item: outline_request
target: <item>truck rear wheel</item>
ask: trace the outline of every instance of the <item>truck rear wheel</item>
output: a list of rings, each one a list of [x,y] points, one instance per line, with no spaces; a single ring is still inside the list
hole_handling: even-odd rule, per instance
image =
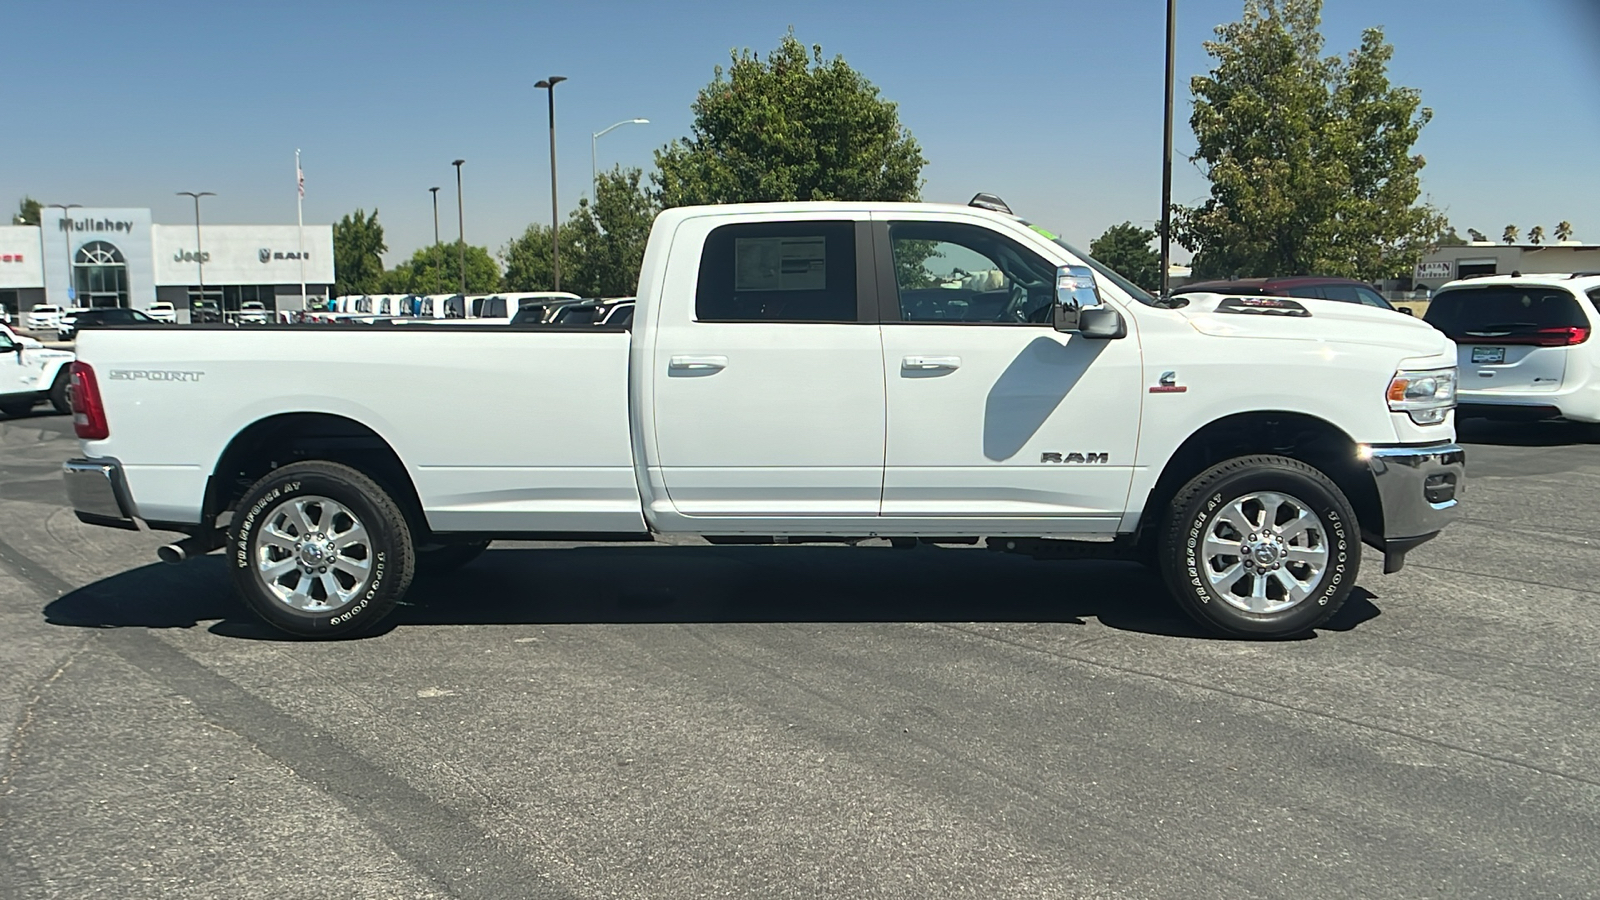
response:
[[[415,569],[414,549],[405,515],[383,487],[352,467],[330,462],[307,461],[278,468],[252,486],[236,509],[229,544],[234,585],[247,605],[270,625],[297,636],[325,639],[351,637],[370,630],[389,614],[410,585]]]
[[[1355,585],[1360,561],[1359,525],[1349,500],[1326,475],[1305,463],[1282,456],[1262,455],[1231,459],[1202,472],[1181,489],[1171,503],[1159,541],[1160,570],[1171,593],[1186,612],[1209,629],[1230,636],[1272,639],[1302,635],[1327,621],[1344,602]]]

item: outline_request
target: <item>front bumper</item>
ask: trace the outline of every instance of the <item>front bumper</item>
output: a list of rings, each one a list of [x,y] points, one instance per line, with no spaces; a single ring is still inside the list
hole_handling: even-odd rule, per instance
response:
[[[138,531],[135,508],[131,500],[119,461],[111,458],[91,459],[70,459],[63,464],[63,473],[67,495],[78,519],[86,523]]]
[[[1454,443],[1441,445],[1368,448],[1367,459],[1382,509],[1383,533],[1366,535],[1367,539],[1385,552],[1385,574],[1399,571],[1409,550],[1433,538],[1459,514],[1459,495],[1464,485],[1465,451]]]

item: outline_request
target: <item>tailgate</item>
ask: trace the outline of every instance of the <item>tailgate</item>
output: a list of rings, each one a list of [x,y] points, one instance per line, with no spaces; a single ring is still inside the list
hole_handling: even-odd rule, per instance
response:
[[[1497,392],[1522,392],[1557,391],[1562,385],[1569,348],[1487,343],[1477,344],[1458,344],[1459,388],[1466,391]]]

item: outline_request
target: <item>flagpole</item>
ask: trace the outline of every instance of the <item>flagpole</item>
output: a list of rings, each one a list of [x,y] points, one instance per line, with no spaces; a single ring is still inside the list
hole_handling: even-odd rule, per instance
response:
[[[301,296],[301,311],[305,310],[307,305],[305,274],[305,263],[303,211],[304,181],[300,161],[300,151],[297,147],[296,152],[297,202],[297,215],[299,254],[299,261]]]

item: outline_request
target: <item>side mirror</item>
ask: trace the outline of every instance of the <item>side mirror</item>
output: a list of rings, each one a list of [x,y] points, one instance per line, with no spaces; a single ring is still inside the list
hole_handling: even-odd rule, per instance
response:
[[[1064,266],[1057,269],[1057,292],[1053,310],[1053,326],[1058,332],[1077,333],[1088,339],[1117,339],[1126,336],[1126,323],[1115,309],[1105,306],[1099,294],[1092,269],[1085,266]]]
[[[1124,338],[1127,334],[1126,322],[1118,311],[1108,306],[1081,310],[1078,332],[1082,338],[1092,340],[1112,340]]]
[[[1394,308],[1399,312],[1408,316],[1415,316],[1415,312],[1409,307],[1400,307],[1398,306]]]

